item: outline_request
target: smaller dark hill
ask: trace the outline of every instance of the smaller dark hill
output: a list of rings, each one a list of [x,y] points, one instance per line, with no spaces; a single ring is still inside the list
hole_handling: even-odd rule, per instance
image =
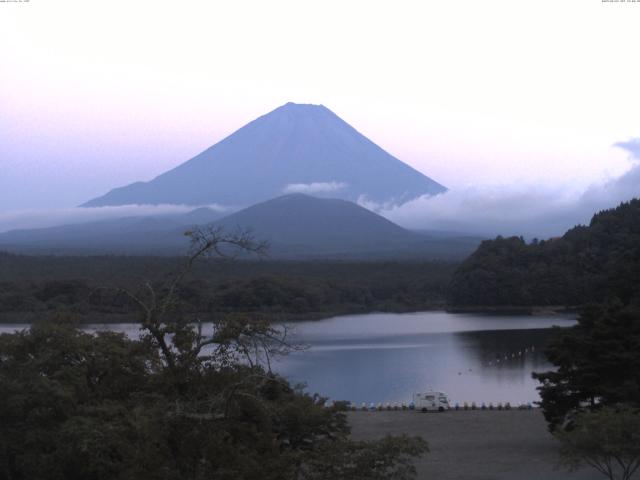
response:
[[[517,306],[552,305],[576,306],[599,301],[616,296],[626,304],[640,298],[640,200],[634,199],[615,208],[596,213],[588,226],[578,226],[568,231],[561,237],[543,241],[535,240],[528,244],[520,237],[502,238],[482,242],[478,249],[458,268],[452,279],[449,302],[455,306]]]
[[[232,214],[214,223],[229,232],[235,229],[249,229],[256,238],[270,242],[272,254],[291,254],[304,252],[308,254],[351,252],[378,252],[391,249],[405,248],[420,244],[425,239],[420,235],[406,230],[384,218],[354,203],[338,199],[322,199],[300,194],[290,194],[261,203]]]
[[[220,227],[227,233],[249,230],[256,240],[269,242],[269,255],[275,259],[315,260],[320,259],[356,259],[367,260],[390,259],[433,259],[449,261],[465,258],[476,248],[481,239],[459,235],[454,236],[411,232],[356,204],[345,200],[316,198],[301,194],[291,194],[255,205],[220,219],[220,213],[209,209],[198,209],[186,214],[151,217],[134,217],[30,230],[18,230],[0,234],[0,249],[16,253],[70,255],[115,254],[140,255],[181,255],[187,252],[190,243],[183,233],[196,225]]]

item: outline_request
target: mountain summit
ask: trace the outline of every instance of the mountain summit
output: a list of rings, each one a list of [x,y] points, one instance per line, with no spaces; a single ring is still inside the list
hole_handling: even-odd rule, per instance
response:
[[[372,142],[324,106],[288,103],[258,118],[193,158],[147,182],[139,182],[112,190],[105,195],[89,201],[82,206],[98,206],[132,204],[159,204],[164,203],[197,205],[216,204],[238,206],[249,205],[289,193],[304,193],[356,201],[361,198],[380,203],[387,202],[399,204],[425,194],[438,194],[446,188],[397,159]]]

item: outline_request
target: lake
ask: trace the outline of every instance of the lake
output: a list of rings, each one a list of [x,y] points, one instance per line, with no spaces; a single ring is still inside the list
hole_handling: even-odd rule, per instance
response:
[[[343,316],[320,321],[296,323],[292,326],[296,340],[309,346],[306,351],[291,354],[276,363],[275,368],[293,382],[306,382],[309,392],[317,392],[335,399],[356,402],[409,402],[414,392],[431,388],[447,392],[453,402],[509,402],[516,404],[537,401],[539,397],[536,388],[538,383],[531,378],[531,371],[543,371],[552,368],[542,352],[550,336],[552,324],[566,327],[575,324],[574,318],[559,316],[505,316],[470,314],[450,314],[443,312],[421,312],[402,314],[383,313]]]
[[[576,323],[572,317],[556,316],[520,316],[473,314],[451,314],[443,312],[419,312],[399,314],[380,313],[341,316],[317,321],[290,323],[293,342],[308,346],[304,351],[295,352],[274,362],[273,368],[294,383],[304,382],[311,393],[317,392],[336,400],[348,400],[359,404],[363,402],[409,402],[414,392],[431,388],[448,393],[453,402],[510,402],[514,405],[539,400],[536,389],[537,383],[531,377],[531,371],[544,371],[551,368],[543,353],[553,325],[566,327]],[[112,329],[125,332],[134,338],[138,333],[138,325],[133,324],[89,325],[90,330]],[[0,325],[0,332],[13,331],[25,325]]]

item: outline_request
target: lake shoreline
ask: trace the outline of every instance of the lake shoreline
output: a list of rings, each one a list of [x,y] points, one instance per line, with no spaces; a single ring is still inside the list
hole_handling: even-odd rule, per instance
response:
[[[199,312],[203,322],[229,315],[244,315],[265,320],[272,323],[318,321],[341,316],[374,314],[385,313],[395,314],[429,312],[446,312],[445,305],[438,304],[436,305],[425,305],[417,308],[370,309],[354,307],[332,310],[297,313],[285,312],[241,311],[217,312],[206,314]],[[23,312],[12,312],[0,314],[0,324],[30,324],[53,316],[60,313],[68,315],[76,319],[80,325],[96,324],[139,323],[138,314],[132,313],[103,313],[97,312],[85,313],[58,311],[44,311],[40,312],[27,311]],[[89,318],[85,322],[84,318]]]
[[[540,305],[536,306],[520,306],[516,305],[502,306],[485,306],[478,305],[474,306],[466,306],[446,307],[445,312],[450,313],[490,314],[493,315],[517,315],[540,316],[549,316],[576,315],[580,310],[581,306],[563,306],[559,305],[553,306]]]
[[[430,312],[442,312],[454,314],[481,314],[496,315],[553,316],[574,315],[579,312],[580,307],[553,306],[474,306],[454,307],[443,304],[434,304],[413,308],[368,309],[355,306],[341,309],[298,313],[284,312],[245,311],[227,312],[216,312],[205,315],[201,313],[203,323],[227,315],[244,315],[265,320],[272,323],[318,321],[341,316],[356,315],[381,314],[385,313],[396,314]],[[76,320],[79,325],[97,324],[139,323],[138,314],[126,313],[104,313],[98,312],[82,313],[63,310],[59,311],[33,311],[0,313],[0,324],[31,324],[54,316],[58,314],[67,314]]]

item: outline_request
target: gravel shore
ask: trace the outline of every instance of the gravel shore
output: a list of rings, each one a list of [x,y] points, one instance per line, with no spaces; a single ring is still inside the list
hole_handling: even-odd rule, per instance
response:
[[[441,480],[458,479],[483,480],[595,480],[604,478],[597,472],[589,468],[573,473],[557,468],[558,458],[558,444],[548,432],[540,410],[476,411],[452,411],[440,413],[421,413],[412,411],[348,412],[353,438],[362,440],[378,438],[388,434],[405,434],[422,437],[428,442],[430,451],[416,462],[419,479]]]

